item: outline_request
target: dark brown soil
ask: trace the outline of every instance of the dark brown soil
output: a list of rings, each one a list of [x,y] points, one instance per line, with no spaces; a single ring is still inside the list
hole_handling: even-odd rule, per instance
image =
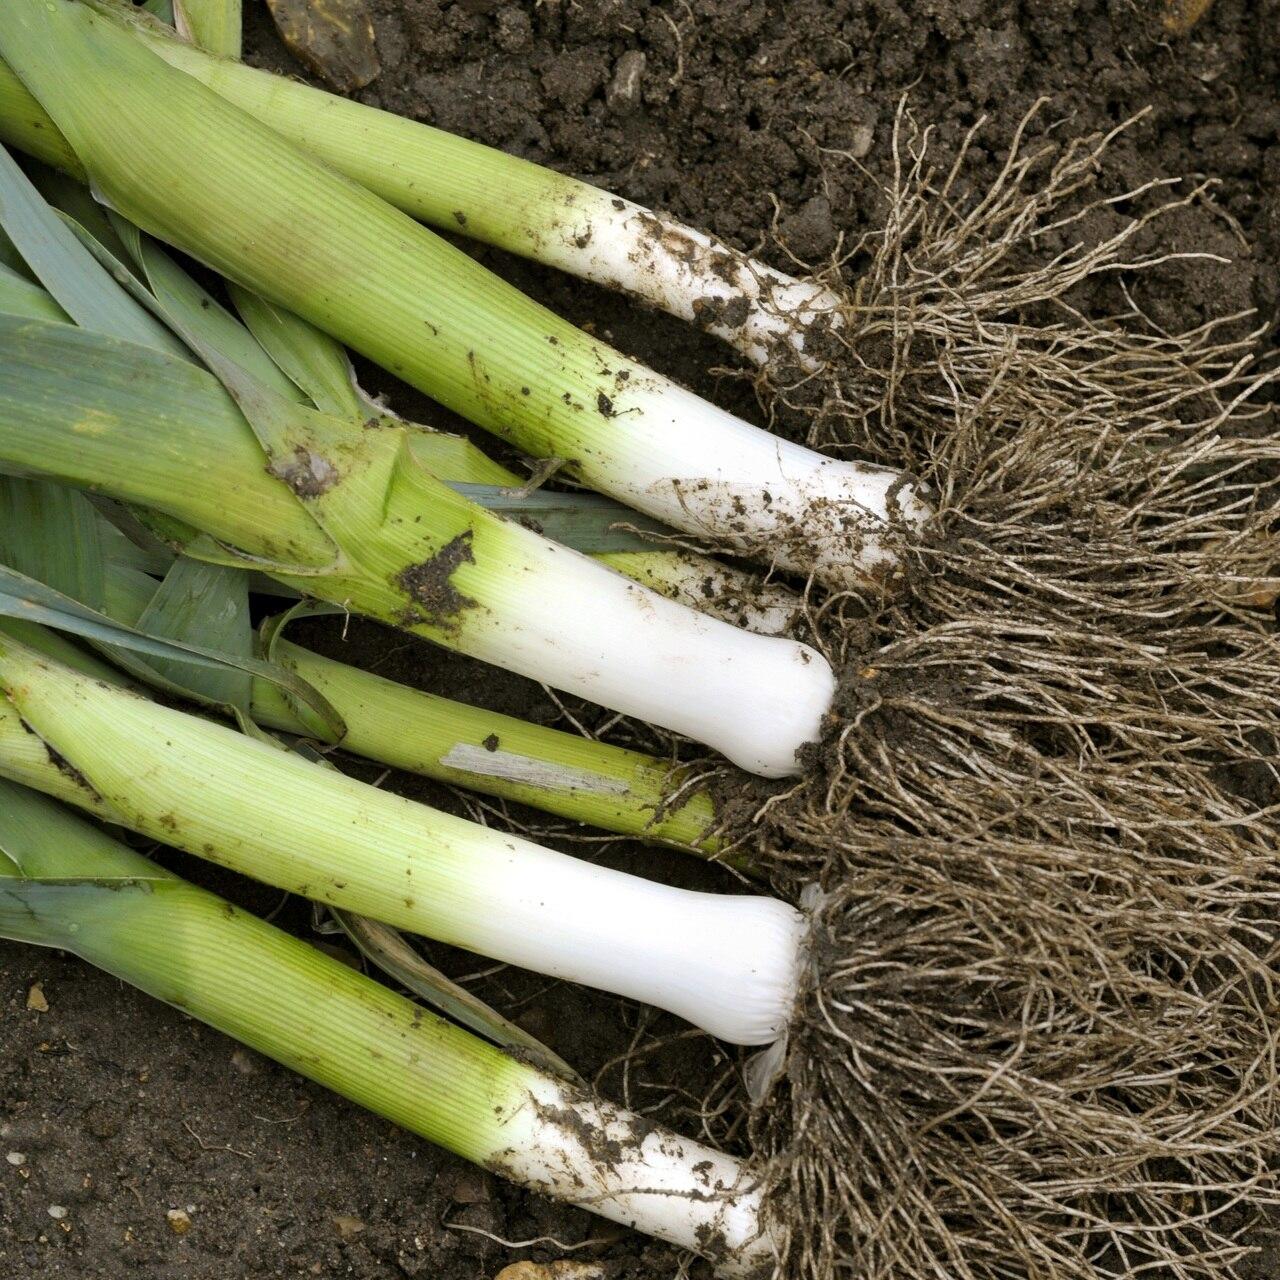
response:
[[[1163,228],[1170,248],[1224,256],[1174,284],[1148,275],[1141,300],[1157,319],[1181,326],[1212,313],[1257,308],[1272,323],[1280,278],[1280,5],[1274,0],[1218,0],[1188,37],[1169,34],[1160,0],[858,0],[683,0],[661,5],[642,0],[372,0],[383,72],[362,98],[594,180],[748,246],[819,260],[876,225],[896,103],[904,92],[944,153],[985,113],[991,116],[973,180],[988,178],[1022,113],[1042,94],[1063,131],[1090,132],[1151,109],[1110,154],[1114,190],[1154,177],[1201,174],[1219,185]],[[573,1254],[643,1280],[676,1274],[675,1254],[496,1182],[67,957],[4,945],[0,947],[0,1155],[21,1153],[25,1163],[0,1162],[0,1275],[8,1279],[351,1277],[477,1280],[516,1258],[560,1256],[556,1242],[517,1251],[490,1240],[601,1241]],[[717,342],[614,297],[486,249],[482,259],[575,321],[745,415],[758,417],[745,384],[708,371],[731,360]],[[508,970],[479,980],[474,987],[591,1077],[630,1046],[638,1028],[678,1036],[681,1026],[618,1001]],[[549,723],[560,713],[538,687],[368,624],[309,623],[299,634],[322,649],[389,675]],[[629,1099],[656,1116],[689,1128],[700,1093],[728,1064],[710,1040],[682,1037],[632,1066]],[[304,935],[311,927],[308,907],[169,854],[181,871]],[[692,885],[723,884],[721,874],[662,852],[595,843],[565,848]],[[295,72],[259,6],[247,6],[252,59]],[[366,368],[363,377],[408,414],[444,425],[448,416]],[[462,798],[417,780],[392,775],[383,784],[465,813]],[[487,968],[482,962],[435,947],[430,957],[457,975]],[[190,1230],[178,1235],[165,1215],[173,1208],[190,1213]],[[601,1087],[622,1097],[623,1073],[608,1069]],[[48,1011],[27,1008],[31,984],[40,983]],[[1257,1258],[1258,1277],[1277,1274],[1275,1252]]]

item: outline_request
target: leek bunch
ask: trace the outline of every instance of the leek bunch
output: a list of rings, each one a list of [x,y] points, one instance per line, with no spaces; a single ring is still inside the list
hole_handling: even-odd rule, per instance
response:
[[[166,61],[136,37],[119,6],[21,0],[9,9],[0,54],[55,124],[97,192],[139,226],[326,331],[477,424],[506,438],[532,456],[558,458],[577,479],[675,527],[844,588],[893,573],[902,536],[918,528],[929,512],[908,478],[889,469],[828,458],[735,419],[540,308],[406,215],[322,164]],[[21,145],[29,139],[30,110],[17,109],[9,136]],[[144,134],[131,123],[140,117],[152,122]],[[57,148],[38,145],[52,159]]]
[[[799,747],[817,736],[835,684],[829,666],[815,651],[790,639],[755,635],[696,613],[476,502],[427,468],[465,465],[477,475],[471,447],[382,415],[320,412],[321,389],[308,401],[275,386],[285,376],[232,317],[222,314],[215,333],[197,329],[190,314],[218,316],[209,299],[196,297],[156,247],[131,232],[133,256],[158,290],[152,295],[99,240],[92,247],[129,286],[84,297],[84,277],[67,262],[90,254],[63,225],[39,219],[36,200],[9,161],[14,210],[30,219],[10,218],[54,293],[43,299],[19,281],[0,327],[6,357],[0,368],[0,466],[105,493],[148,510],[154,531],[204,560],[263,570],[295,589],[717,746],[740,765],[770,776],[795,772]],[[256,309],[258,331],[283,322]],[[59,248],[48,260],[39,255],[47,238]],[[217,376],[192,362],[193,348]]]
[[[992,193],[928,218],[927,169],[914,171],[906,227],[992,242],[921,301],[915,245],[887,235],[865,283],[873,311],[937,323],[993,374],[956,387],[965,415],[902,395],[933,436],[921,454],[945,483],[956,542],[920,542],[910,604],[866,629],[885,645],[848,685],[833,760],[767,805],[758,846],[801,909],[764,895],[694,895],[594,867],[351,781],[266,735],[271,726],[406,762],[429,741],[424,769],[568,814],[710,850],[715,811],[697,781],[637,756],[570,755],[561,739],[425,703],[307,657],[271,626],[250,646],[247,583],[366,614],[685,733],[765,775],[799,773],[799,748],[834,725],[832,671],[814,649],[717,624],[638,585],[693,598],[651,539],[677,529],[842,590],[895,576],[928,511],[909,476],[828,460],[739,423],[534,306],[405,215],[472,233],[642,295],[713,326],[751,356],[818,372],[851,321],[819,287],[788,281],[598,192],[204,55],[112,0],[12,0],[0,28],[0,133],[92,186],[114,209],[109,219],[66,186],[55,201],[79,226],[52,223],[11,173],[0,216],[15,243],[0,247],[0,468],[111,497],[110,520],[146,529],[139,546],[87,518],[84,494],[6,482],[14,513],[65,502],[79,548],[3,571],[0,772],[110,821],[323,902],[399,978],[394,926],[664,1006],[735,1042],[770,1045],[747,1069],[768,1219],[736,1166],[705,1155],[714,1185],[691,1185],[679,1138],[631,1158],[629,1121],[556,1080],[506,1071],[488,1049],[433,1059],[427,1095],[447,1076],[498,1095],[493,1117],[535,1117],[499,1155],[488,1116],[465,1136],[402,1108],[385,1113],[514,1176],[573,1198],[587,1159],[541,1128],[544,1107],[623,1144],[625,1182],[586,1183],[605,1212],[700,1249],[731,1272],[1089,1276],[1118,1250],[1139,1269],[1224,1270],[1235,1255],[1219,1217],[1253,1191],[1273,1144],[1272,937],[1258,926],[1274,897],[1274,860],[1256,813],[1207,778],[1205,754],[1243,762],[1243,743],[1274,738],[1271,645],[1203,618],[1218,546],[1236,539],[1251,434],[1218,399],[1243,376],[1206,328],[1180,339],[1073,321],[1046,334],[1008,327],[1019,307],[1123,262],[1124,232],[1093,253],[1066,251],[1015,298],[990,287],[992,266],[1033,237],[1093,161],[1066,152],[1043,193],[1012,196],[1030,162],[1008,165]],[[353,389],[343,350],[319,329],[440,399],[598,494],[547,494],[458,441],[393,420]],[[76,937],[102,907],[59,892],[38,937],[25,904],[2,926],[37,941]],[[225,275],[242,324],[192,285],[139,226]],[[887,371],[862,366],[870,403],[912,357],[894,344]],[[496,1020],[463,1009],[458,1019],[514,1049]],[[236,720],[242,732],[175,706],[181,696]],[[381,1110],[366,1081],[324,1077]],[[56,625],[94,645],[93,655],[31,623]],[[103,947],[81,953],[152,981]],[[218,1026],[264,1035],[211,1002]],[[496,209],[484,183],[509,182],[515,198]],[[1074,500],[1044,519],[1066,476]],[[665,1217],[636,1188],[671,1196]],[[251,1040],[290,1060],[288,1041]]]
[[[0,633],[0,773],[114,822],[312,900],[547,974],[623,994],[669,1010],[736,1044],[768,1044],[784,1034],[806,964],[807,927],[800,911],[766,896],[707,894],[671,888],[551,851],[529,841],[403,799],[223,725],[168,707],[50,654],[46,644]]]

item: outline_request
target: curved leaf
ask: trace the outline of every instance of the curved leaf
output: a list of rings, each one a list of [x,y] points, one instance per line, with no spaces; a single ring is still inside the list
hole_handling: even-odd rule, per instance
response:
[[[0,565],[0,616],[54,628],[106,646],[155,658],[218,670],[238,670],[276,685],[307,708],[324,728],[324,736],[337,742],[346,730],[340,715],[323,696],[289,671],[256,658],[244,657],[185,641],[166,639],[114,620],[49,587],[6,566]],[[163,683],[147,674],[146,678],[153,683]],[[187,693],[185,689],[174,687],[176,692]]]

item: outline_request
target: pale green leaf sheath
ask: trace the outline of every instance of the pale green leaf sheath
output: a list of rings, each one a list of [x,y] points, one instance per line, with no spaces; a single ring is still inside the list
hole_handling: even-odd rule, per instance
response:
[[[175,0],[175,18],[180,29],[186,33],[197,47],[223,58],[237,59],[241,56],[242,38],[242,0]]]
[[[318,655],[283,641],[274,656],[326,696],[348,726],[343,748],[401,769],[530,805],[608,830],[714,855],[719,848],[713,799],[705,789],[687,786],[692,780],[688,771],[668,761],[586,739],[415,690]],[[265,724],[298,731],[299,725],[280,689],[260,680],[254,685],[253,715]]]
[[[760,1220],[760,1195],[753,1178],[737,1161],[654,1125],[521,1063],[299,940],[164,871],[53,803],[8,783],[0,783],[0,936],[67,950],[384,1117],[508,1179],[711,1257],[724,1277],[768,1274],[772,1253]]]
[[[271,660],[292,670],[327,700],[345,725],[342,749],[391,766],[516,802],[607,830],[714,856],[722,850],[712,795],[689,769],[663,759],[584,738],[412,688],[319,655],[272,634],[267,646]],[[135,625],[156,593],[155,581],[144,574],[110,562],[106,567],[107,613]],[[252,684],[251,715],[260,724],[297,734],[312,732],[295,709],[295,700],[276,684],[258,677]]]
[[[891,470],[829,459],[743,423],[596,341],[533,302],[410,218],[328,168],[156,55],[124,27],[70,0],[9,0],[0,51],[69,140],[97,191],[134,223],[197,257],[224,275],[297,313],[483,427],[503,435],[532,455],[563,458],[582,481],[668,524],[847,587],[891,571],[898,555],[895,521],[912,528],[929,514],[908,479]]]

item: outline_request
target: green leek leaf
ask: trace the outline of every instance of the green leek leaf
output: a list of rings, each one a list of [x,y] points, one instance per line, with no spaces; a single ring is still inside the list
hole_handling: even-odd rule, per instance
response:
[[[80,324],[159,350],[174,351],[176,344],[171,335],[127,295],[94,260],[45,201],[6,150],[0,146],[0,223],[25,261],[60,306]]]
[[[167,639],[121,623],[9,567],[0,565],[0,616],[48,626],[121,651],[216,670],[234,669],[269,681],[306,706],[333,741],[341,738],[345,729],[341,717],[325,698],[289,671],[258,659],[216,650],[184,640]],[[164,687],[168,682],[150,669],[145,677],[151,683]],[[171,691],[185,694],[188,690],[171,687]]]
[[[99,517],[84,495],[74,490],[49,483],[0,476],[0,562],[14,570],[98,611],[104,604],[104,559]]]

